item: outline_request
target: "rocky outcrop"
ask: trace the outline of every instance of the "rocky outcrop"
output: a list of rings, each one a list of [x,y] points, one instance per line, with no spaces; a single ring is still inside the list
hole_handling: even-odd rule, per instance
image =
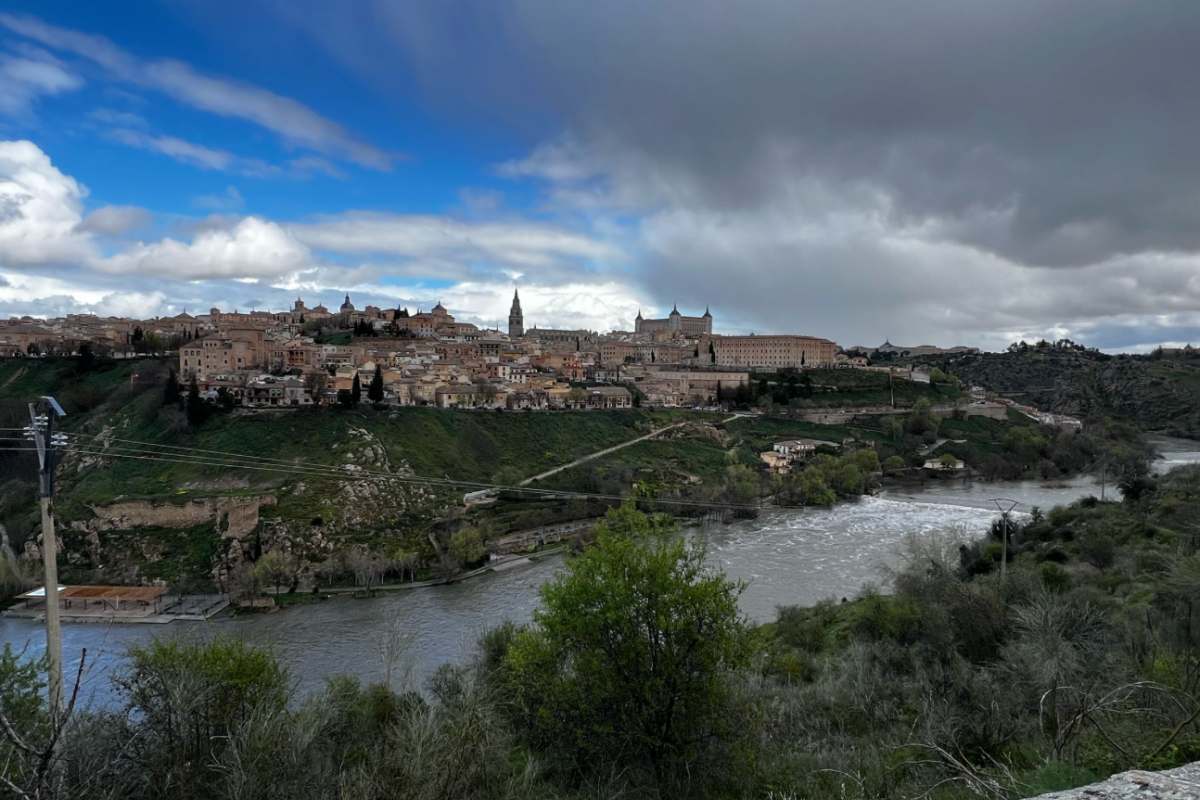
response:
[[[77,520],[71,523],[71,529],[87,534],[94,534],[108,530],[124,530],[140,528],[187,528],[213,521],[223,538],[242,539],[258,527],[260,508],[276,504],[274,495],[254,495],[199,498],[176,502],[124,501],[102,506],[89,507],[94,516],[86,520]]]
[[[1103,782],[1071,790],[1040,795],[1034,800],[1195,800],[1200,797],[1200,761],[1190,765],[1161,772],[1151,772],[1136,770],[1118,774]]]

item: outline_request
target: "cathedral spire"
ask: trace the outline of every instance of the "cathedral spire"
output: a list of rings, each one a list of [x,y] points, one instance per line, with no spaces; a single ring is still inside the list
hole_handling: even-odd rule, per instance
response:
[[[521,308],[518,289],[514,285],[514,294],[508,320],[508,326],[509,336],[515,338],[524,336],[523,313]]]

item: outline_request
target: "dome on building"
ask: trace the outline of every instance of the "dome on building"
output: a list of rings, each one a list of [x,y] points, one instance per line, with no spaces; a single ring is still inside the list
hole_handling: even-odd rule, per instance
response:
[[[676,317],[681,316],[680,312],[678,311],[677,304],[673,304],[673,308],[669,316]]]
[[[349,295],[346,293],[345,299],[343,303],[340,307],[341,311],[345,312],[354,310],[354,305],[350,301]]]

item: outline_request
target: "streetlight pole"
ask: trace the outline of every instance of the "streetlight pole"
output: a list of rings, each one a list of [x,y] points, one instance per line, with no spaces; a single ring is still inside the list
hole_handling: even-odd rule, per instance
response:
[[[1006,582],[1007,552],[1009,525],[1009,516],[1012,510],[1018,505],[1018,501],[1013,500],[1006,498],[993,498],[992,500],[1001,514],[1002,542],[1001,583]],[[1002,504],[1008,504],[1006,509]]]
[[[52,716],[57,720],[63,708],[63,673],[57,566],[57,543],[54,526],[52,499],[54,488],[54,474],[57,463],[57,452],[66,442],[65,434],[55,434],[53,430],[55,418],[65,416],[65,412],[53,397],[45,396],[29,404],[31,424],[26,430],[26,436],[35,442],[39,463],[39,476],[44,574],[45,615],[49,674],[49,694]]]

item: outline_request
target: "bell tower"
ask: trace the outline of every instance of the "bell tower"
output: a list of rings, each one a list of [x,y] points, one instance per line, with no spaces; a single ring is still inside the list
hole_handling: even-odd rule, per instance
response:
[[[508,333],[510,337],[517,338],[524,335],[523,315],[520,303],[518,291],[514,287],[514,295],[508,319]]]

